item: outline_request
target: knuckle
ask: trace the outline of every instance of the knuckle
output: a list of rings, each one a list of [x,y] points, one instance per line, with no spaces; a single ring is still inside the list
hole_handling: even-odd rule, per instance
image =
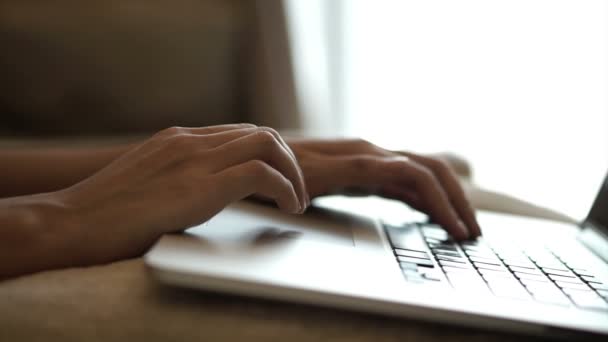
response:
[[[405,158],[400,157],[396,158],[383,158],[384,162],[385,161],[387,172],[392,173],[395,177],[403,174],[405,170],[412,168],[417,169],[416,165],[413,165],[411,161]]]
[[[160,135],[168,137],[177,135],[183,133],[184,129],[184,128],[177,126],[174,126],[167,128],[159,132]]]
[[[258,128],[258,129],[255,134],[255,136],[257,140],[257,142],[265,147],[272,147],[277,146],[278,142],[275,136],[270,132],[262,128]]]
[[[281,135],[273,128],[265,126],[262,126],[257,128],[261,129],[259,130],[265,131],[273,135],[273,136],[278,138]]]
[[[424,187],[426,187],[433,186],[436,182],[436,180],[434,174],[428,169],[424,167],[420,166],[415,166],[414,170],[418,183]]]
[[[372,143],[364,139],[360,138],[354,138],[356,139],[352,139],[350,143],[357,148],[363,150],[369,150],[375,147]]]
[[[448,175],[452,173],[452,169],[450,165],[445,161],[440,159],[434,158],[430,158],[429,161],[430,164],[435,171],[442,175]]]
[[[184,150],[192,145],[193,136],[188,134],[183,133],[179,133],[168,137],[165,141],[165,146],[170,150]]]
[[[250,123],[239,123],[238,125],[243,128],[254,128],[258,127],[257,125]]]

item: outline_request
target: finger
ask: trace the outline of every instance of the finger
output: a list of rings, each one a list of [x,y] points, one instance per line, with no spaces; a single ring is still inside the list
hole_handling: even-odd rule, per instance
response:
[[[305,146],[307,150],[313,151],[321,154],[337,156],[349,156],[366,154],[377,155],[383,155],[383,152],[389,152],[365,140],[357,138],[350,138],[348,139],[330,139],[324,140],[320,139],[308,140],[302,140],[298,142],[301,146]]]
[[[235,124],[228,124],[211,126],[199,127],[171,127],[163,130],[157,133],[157,135],[168,136],[166,137],[182,134],[194,134],[201,135],[210,134],[227,131],[239,129],[254,128],[258,126],[248,123],[237,123]]]
[[[268,127],[259,127],[249,124],[232,124],[197,128],[187,128],[175,127],[163,131],[166,137],[161,143],[157,142],[157,148],[150,150],[153,152],[160,148],[168,149],[167,154],[169,157],[164,162],[168,164],[178,161],[188,160],[191,153],[202,149],[214,148],[229,142],[251,134],[259,133],[262,135],[273,135],[274,141],[278,143],[291,160],[292,164],[296,165],[295,170],[296,175],[293,175],[293,180],[297,180],[296,188],[304,208],[310,205],[310,199],[307,193],[302,172],[292,151],[276,130]],[[209,133],[204,135],[201,133]]]
[[[291,149],[281,136],[277,131],[269,127],[262,127],[254,126],[240,129],[236,129],[213,133],[205,136],[204,140],[209,147],[216,147],[228,142],[249,134],[254,133],[258,131],[263,132],[267,132],[273,135],[275,138],[288,153],[292,156],[294,160],[296,159],[295,155]]]
[[[264,131],[256,131],[256,132],[239,138],[222,145],[211,151],[215,155],[210,158],[214,161],[214,168],[209,171],[214,172],[251,160],[261,160],[267,163],[277,170],[292,182],[301,204],[302,212],[308,206],[307,197],[304,179],[302,172],[296,160],[288,153],[271,133]]]
[[[282,147],[291,157],[294,163],[297,163],[296,156],[288,145],[277,131],[269,127],[260,127],[250,124],[233,124],[198,128],[183,128],[187,134],[201,135],[199,143],[208,148],[214,148],[247,135],[258,132],[267,133],[272,134]],[[307,207],[310,203],[310,200],[305,190],[303,193],[304,198],[303,199]]]
[[[469,237],[469,232],[467,228],[458,216],[451,204],[447,195],[439,182],[432,172],[425,167],[410,160],[390,163],[388,169],[394,182],[404,184],[408,184],[414,187],[421,201],[421,205],[426,209],[425,211],[432,219],[443,227],[457,240],[465,239]]]
[[[481,230],[475,216],[475,213],[464,191],[452,169],[445,163],[436,159],[424,156],[417,155],[412,153],[402,152],[402,154],[415,161],[425,166],[433,172],[447,194],[450,202],[462,220],[466,225],[471,233],[471,237],[475,238],[481,235]]]
[[[155,152],[159,149],[164,148],[169,148],[173,149],[177,152],[191,148],[189,143],[195,141],[188,137],[192,135],[211,134],[226,131],[256,127],[255,125],[246,123],[241,123],[239,124],[230,124],[213,126],[189,128],[187,127],[178,127],[176,126],[167,128],[158,132],[144,143],[137,147],[141,152],[139,153],[151,152]]]
[[[345,188],[355,186],[364,187],[373,193],[375,189],[381,189],[388,185],[397,185],[410,190],[414,190],[419,199],[417,207],[422,208],[435,221],[441,225],[457,239],[463,239],[468,237],[468,230],[453,208],[446,194],[432,172],[425,167],[404,157],[356,156],[349,157],[335,157],[327,158],[327,166],[321,178],[326,178],[326,183],[322,183],[326,191],[337,190],[331,187]]]
[[[292,182],[271,166],[260,160],[250,160],[241,164],[235,165],[225,169],[213,176],[214,183],[220,190],[217,195],[218,201],[222,207],[231,203],[249,196],[255,194],[274,200],[277,205],[283,210],[292,213],[296,213],[300,212],[300,203],[294,188]]]

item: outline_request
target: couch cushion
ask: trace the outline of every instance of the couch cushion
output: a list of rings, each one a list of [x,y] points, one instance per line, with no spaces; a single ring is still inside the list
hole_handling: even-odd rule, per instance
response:
[[[243,79],[247,73],[245,39],[253,18],[249,1],[201,0],[161,0],[49,1],[13,0],[0,3],[0,39],[2,46],[0,57],[0,130],[13,132],[60,133],[100,133],[141,130],[153,130],[172,125],[196,126],[244,120]]]

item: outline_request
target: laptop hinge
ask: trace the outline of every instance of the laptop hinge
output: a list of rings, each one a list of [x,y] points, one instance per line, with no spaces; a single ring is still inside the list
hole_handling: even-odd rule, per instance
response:
[[[608,238],[603,231],[604,230],[590,221],[587,221],[582,224],[582,229],[578,237],[581,242],[586,246],[594,253],[608,263]]]

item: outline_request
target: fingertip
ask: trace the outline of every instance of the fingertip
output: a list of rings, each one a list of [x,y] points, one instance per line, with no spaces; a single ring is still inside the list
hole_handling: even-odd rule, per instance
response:
[[[474,238],[476,238],[482,236],[482,232],[480,227],[479,224],[475,223]]]
[[[304,194],[303,199],[301,203],[301,213],[304,213],[306,210],[309,204],[308,194]]]
[[[469,231],[463,221],[459,220],[458,219],[456,226],[456,228],[457,236],[453,236],[458,240],[465,240],[471,237],[471,235]]]

